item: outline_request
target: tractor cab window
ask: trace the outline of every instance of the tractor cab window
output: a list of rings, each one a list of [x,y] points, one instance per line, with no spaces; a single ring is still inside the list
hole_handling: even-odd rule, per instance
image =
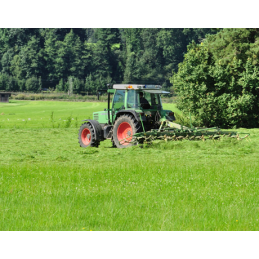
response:
[[[132,90],[128,90],[127,93],[127,108],[135,108],[137,107],[136,102],[137,104],[136,96],[137,98],[136,93],[136,91]]]
[[[161,103],[160,96],[161,95],[152,93],[151,96],[151,105],[152,109],[160,109],[162,108]]]
[[[150,94],[146,92],[141,91],[139,92],[138,93],[138,102],[137,100],[138,105],[136,105],[140,108],[145,109],[150,109]]]
[[[125,95],[125,90],[116,90],[116,92],[113,99],[113,107],[116,111],[117,110],[125,109],[124,105]]]
[[[151,93],[147,91],[143,91],[143,97],[147,100],[150,105],[150,109],[160,109],[162,108],[159,94],[153,93]]]
[[[151,94],[148,92],[144,92],[144,97],[148,102],[151,106]]]

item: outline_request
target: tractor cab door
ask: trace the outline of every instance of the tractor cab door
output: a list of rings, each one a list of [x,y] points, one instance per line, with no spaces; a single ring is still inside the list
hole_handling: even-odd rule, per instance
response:
[[[112,104],[113,96],[115,92],[115,89],[109,89],[107,90],[108,96],[108,108],[103,110],[105,111],[105,119],[108,123],[110,126],[112,123]]]
[[[126,90],[116,90],[116,91],[113,98],[112,109],[112,120],[114,121],[116,114],[118,111],[126,109],[125,108],[125,94]]]

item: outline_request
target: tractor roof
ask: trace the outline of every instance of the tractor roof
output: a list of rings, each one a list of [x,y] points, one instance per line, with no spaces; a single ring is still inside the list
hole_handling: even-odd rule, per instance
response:
[[[155,90],[159,90],[163,87],[159,85],[149,85],[133,84],[114,84],[113,87],[113,89],[127,89],[142,90],[146,89],[146,90],[150,89]]]
[[[144,92],[152,93],[157,94],[170,94],[170,92],[165,91],[157,89],[143,89]]]

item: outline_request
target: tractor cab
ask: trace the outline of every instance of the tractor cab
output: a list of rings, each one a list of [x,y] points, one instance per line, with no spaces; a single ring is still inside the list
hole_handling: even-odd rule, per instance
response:
[[[168,115],[170,120],[175,120],[172,112],[163,110],[161,99],[161,94],[168,94],[168,92],[161,90],[161,86],[157,85],[132,85],[124,84],[126,85],[119,84],[115,84],[112,89],[108,90],[108,95],[109,92],[114,94],[111,106],[107,108],[109,112],[110,110],[110,115],[111,121],[115,121],[119,112],[119,115],[122,111],[124,113],[127,111],[133,114],[140,115],[143,122],[147,121],[146,117],[148,116],[151,117],[159,114],[160,116]]]
[[[162,106],[160,96],[162,94],[166,94],[170,92],[163,91],[161,90],[161,86],[153,85],[116,85],[116,83],[113,87],[114,90],[115,88],[115,92],[113,100],[113,106],[117,109],[122,107],[122,108],[131,109],[135,109],[148,110],[146,109],[155,110],[162,109]],[[141,101],[141,95],[147,101],[149,105],[145,107]],[[122,106],[119,105],[123,102]]]
[[[159,93],[153,93],[148,91],[132,90],[122,90],[118,89],[118,91],[117,89],[113,98],[112,107],[113,108],[118,111],[118,110],[125,109],[142,109],[140,110],[149,109],[161,109],[162,107]],[[144,103],[141,103],[141,99],[147,100],[148,106],[145,106]],[[143,96],[142,98],[140,97]]]

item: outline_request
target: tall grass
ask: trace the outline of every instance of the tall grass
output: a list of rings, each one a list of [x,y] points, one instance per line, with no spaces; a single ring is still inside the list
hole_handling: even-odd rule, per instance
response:
[[[52,92],[48,93],[13,93],[11,97],[9,98],[12,100],[51,100],[70,101],[97,101],[98,99],[98,97],[95,95],[80,95],[78,94],[68,95],[65,93],[57,93]],[[105,95],[99,96],[99,101],[103,102],[108,100],[108,97]]]

